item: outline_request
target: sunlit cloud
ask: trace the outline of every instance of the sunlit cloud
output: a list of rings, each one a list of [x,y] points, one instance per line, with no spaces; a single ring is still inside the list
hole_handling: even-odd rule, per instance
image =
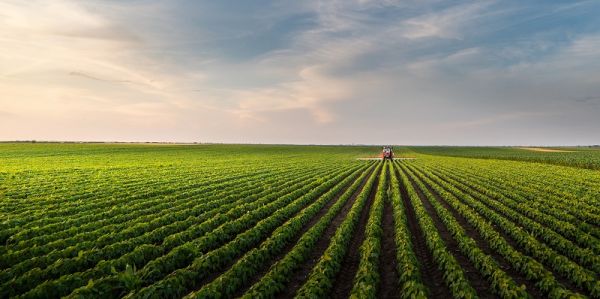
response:
[[[429,38],[444,38],[461,39],[463,32],[467,26],[472,25],[474,20],[480,19],[487,13],[485,9],[495,2],[492,1],[479,1],[455,6],[438,11],[425,14],[403,21],[399,29],[402,31],[402,36],[410,39]]]
[[[369,143],[386,143],[529,144],[527,137],[514,129],[515,123],[525,126],[543,142],[545,136],[556,142],[556,132],[567,132],[570,126],[578,133],[560,135],[564,143],[583,142],[590,131],[600,129],[600,107],[593,99],[600,94],[600,24],[596,20],[600,5],[592,1],[557,1],[544,6],[516,1],[309,1],[266,1],[260,5],[249,3],[234,5],[223,2],[95,1],[0,1],[0,139],[215,141],[222,142]]]

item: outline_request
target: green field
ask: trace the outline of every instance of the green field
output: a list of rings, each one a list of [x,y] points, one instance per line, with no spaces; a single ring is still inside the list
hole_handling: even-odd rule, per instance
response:
[[[544,152],[512,148],[396,147],[396,156],[417,158],[384,162],[356,160],[379,154],[380,147],[362,146],[215,145],[0,143],[0,298],[327,298],[600,298],[600,150],[573,148],[560,152]]]
[[[600,169],[600,147],[563,147],[541,148],[513,147],[448,147],[434,146],[424,147],[409,147],[413,151],[425,154],[462,157],[493,159],[501,159],[521,161],[539,162],[560,165],[571,166],[592,169]]]

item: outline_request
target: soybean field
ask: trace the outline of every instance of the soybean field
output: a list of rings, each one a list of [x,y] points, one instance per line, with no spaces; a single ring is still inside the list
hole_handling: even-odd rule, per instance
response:
[[[492,148],[481,155],[481,149],[394,147],[398,159],[393,161],[361,160],[357,158],[377,156],[382,148],[375,146],[210,145],[144,144],[1,143],[0,148],[0,298],[600,298],[600,151],[590,149],[546,150]]]

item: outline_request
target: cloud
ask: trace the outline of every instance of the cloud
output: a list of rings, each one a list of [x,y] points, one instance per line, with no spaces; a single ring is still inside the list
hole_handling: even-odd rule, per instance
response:
[[[144,31],[134,32],[127,28],[138,28],[135,23],[121,23],[119,14],[129,15],[129,22],[135,22],[138,13],[149,13],[144,7],[136,6],[129,9],[122,7],[86,7],[83,2],[60,0],[55,1],[33,1],[29,2],[9,1],[0,4],[3,17],[0,21],[0,87],[3,92],[0,96],[0,104],[24,117],[37,117],[32,123],[41,126],[60,118],[69,119],[72,114],[86,115],[101,114],[108,120],[125,123],[135,120],[145,129],[159,120],[174,121],[184,108],[214,112],[215,106],[194,103],[185,91],[204,78],[196,69],[181,70],[172,64],[158,59],[146,51],[155,41]],[[108,87],[104,83],[119,83]]]
[[[444,38],[459,39],[463,38],[461,31],[462,31],[475,20],[483,17],[485,9],[495,2],[489,1],[480,1],[473,3],[469,3],[450,7],[441,11],[433,12],[422,15],[403,21],[399,29],[402,33],[403,37],[410,39],[433,38]]]
[[[599,113],[597,105],[591,105],[599,93],[600,29],[591,14],[594,2],[542,6],[524,2],[470,1],[300,1],[233,4],[227,2],[145,1],[121,2],[56,0],[27,2],[5,1],[0,4],[0,110],[15,114],[8,120],[4,118],[0,139],[85,138],[85,134],[112,139],[156,138],[163,140],[294,142],[419,143],[489,141],[494,130],[508,144],[528,138],[511,124],[520,123],[539,136],[561,131],[555,126],[559,115],[564,127],[576,128],[581,132],[600,127],[593,113]]]
[[[114,83],[133,83],[140,84],[129,80],[121,80],[107,79],[101,78],[88,74],[84,72],[77,71],[73,71],[69,73],[69,75],[74,76],[82,77],[88,79],[105,82]]]
[[[298,80],[291,82],[285,82],[271,88],[263,88],[251,90],[245,90],[234,94],[233,96],[240,99],[239,106],[237,113],[245,117],[249,117],[255,113],[261,113],[267,111],[274,111],[292,109],[306,109],[313,115],[315,120],[319,123],[328,123],[334,121],[335,116],[328,111],[324,104],[329,101],[335,101],[349,95],[351,92],[344,82],[338,81],[323,74],[318,66],[311,66],[300,70],[298,74]]]
[[[515,112],[507,113],[469,120],[461,121],[445,124],[442,126],[444,130],[453,130],[471,128],[477,128],[484,127],[501,123],[509,121],[514,121],[520,119],[530,119],[534,118],[538,119],[542,117],[546,117],[552,115],[552,114],[544,112],[532,111],[534,112]]]
[[[574,101],[582,103],[600,103],[600,96],[585,96],[583,97],[578,97],[574,98]]]
[[[5,118],[11,117],[16,115],[15,114],[10,112],[0,110],[0,117]]]

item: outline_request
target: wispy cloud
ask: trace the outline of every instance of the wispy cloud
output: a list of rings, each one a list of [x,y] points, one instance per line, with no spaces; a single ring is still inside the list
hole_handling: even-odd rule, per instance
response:
[[[585,96],[581,97],[577,97],[573,99],[577,102],[584,103],[600,103],[600,96]]]
[[[434,37],[439,38],[462,39],[462,35],[463,31],[473,24],[475,20],[484,18],[489,12],[485,9],[494,3],[493,1],[479,1],[477,2],[464,4],[450,7],[440,11],[432,12],[410,18],[402,22],[399,28],[403,37],[411,39],[430,38]]]
[[[472,128],[480,128],[492,125],[496,125],[500,124],[504,122],[513,121],[521,119],[536,119],[553,115],[552,113],[534,111],[532,112],[515,112],[499,114],[486,117],[476,117],[473,119],[444,124],[440,127],[445,130],[452,130]]]
[[[3,118],[0,139],[81,139],[87,134],[112,139],[156,138],[162,140],[195,140],[261,142],[326,142],[437,143],[453,131],[456,143],[475,143],[490,136],[487,132],[495,128],[509,128],[511,123],[525,124],[543,136],[544,126],[554,128],[558,115],[575,126],[600,128],[598,105],[589,105],[600,92],[600,26],[593,12],[600,11],[600,5],[592,1],[558,1],[545,6],[517,1],[380,1],[370,0],[334,1],[265,1],[259,5],[251,3],[163,1],[106,2],[102,1],[0,1],[0,109],[14,116]],[[522,134],[504,143],[527,143]],[[419,130],[405,129],[419,122]]]
[[[128,83],[141,84],[128,80],[108,79],[97,77],[86,73],[84,72],[77,71],[73,71],[69,73],[69,75],[74,76],[82,77],[88,79],[105,82],[114,83]]]

